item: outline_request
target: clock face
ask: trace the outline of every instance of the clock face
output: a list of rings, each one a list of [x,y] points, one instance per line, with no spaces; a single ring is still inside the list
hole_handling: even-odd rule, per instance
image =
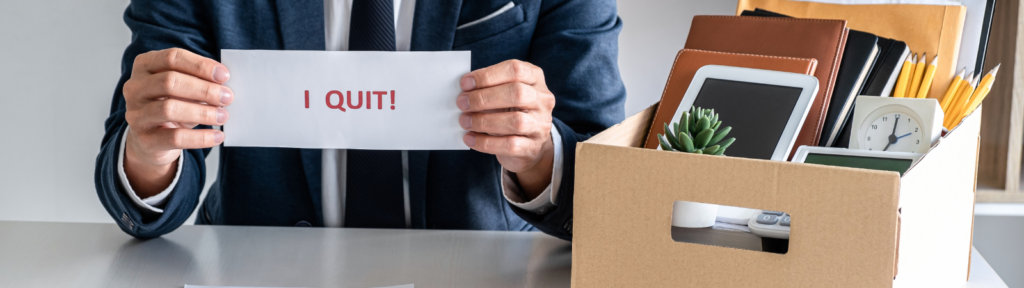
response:
[[[923,128],[917,118],[907,113],[895,112],[890,112],[873,119],[865,119],[864,126],[861,127],[862,134],[860,139],[861,145],[860,149],[880,151],[916,152],[922,150],[923,146],[929,146],[931,142],[925,140],[923,134]]]

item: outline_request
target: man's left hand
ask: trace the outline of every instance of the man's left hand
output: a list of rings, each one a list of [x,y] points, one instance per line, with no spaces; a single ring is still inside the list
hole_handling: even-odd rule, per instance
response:
[[[498,64],[471,72],[462,78],[460,84],[463,91],[456,100],[456,105],[464,112],[460,117],[460,126],[469,131],[464,137],[464,141],[468,147],[481,152],[496,155],[497,159],[504,168],[515,173],[521,187],[529,200],[536,198],[551,182],[554,150],[550,132],[552,128],[552,110],[555,104],[555,97],[546,86],[542,69],[532,64],[517,60],[509,60]]]

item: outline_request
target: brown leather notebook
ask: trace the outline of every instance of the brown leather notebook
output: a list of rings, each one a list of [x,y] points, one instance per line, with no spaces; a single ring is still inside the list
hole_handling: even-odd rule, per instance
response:
[[[672,119],[696,72],[702,67],[708,65],[719,65],[797,73],[813,75],[816,69],[817,61],[811,58],[801,58],[720,52],[691,49],[684,49],[679,51],[667,80],[660,103],[654,116],[650,131],[644,143],[645,148],[656,149],[659,144],[656,134],[664,134],[664,128],[663,123],[670,123],[679,119]],[[807,145],[798,141],[795,145]]]
[[[798,136],[794,147],[801,145],[817,145],[824,122],[844,48],[848,31],[845,20],[831,20],[740,16],[695,16],[684,48],[714,51],[807,58],[813,58],[819,62],[814,76],[819,80],[819,90]]]

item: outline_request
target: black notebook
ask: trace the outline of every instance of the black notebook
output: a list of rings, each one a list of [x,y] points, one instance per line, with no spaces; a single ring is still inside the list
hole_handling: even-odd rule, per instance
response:
[[[850,29],[847,39],[842,60],[838,70],[832,96],[830,101],[819,141],[819,146],[830,146],[835,143],[841,130],[852,112],[852,107],[856,98],[862,91],[879,54],[878,37],[870,33]],[[753,11],[747,10],[742,12],[740,16],[785,17],[789,16],[757,8]]]
[[[872,34],[860,31],[850,30],[847,40],[841,64],[837,74],[836,83],[818,145],[829,147],[835,143],[842,128],[852,114],[854,102],[864,86],[879,54],[878,37]]]
[[[859,95],[884,96],[890,96],[903,65],[907,57],[911,52],[909,48],[905,42],[881,37],[878,36],[879,56],[874,67],[870,73],[866,85]]]
[[[907,57],[911,52],[905,42],[881,37],[878,37],[879,55],[863,89],[861,91],[860,95],[889,97],[891,95],[902,67]],[[848,148],[853,118],[851,113],[855,108],[856,102],[850,107],[851,115],[841,127],[838,137],[829,147]]]
[[[987,49],[988,47],[994,10],[996,4],[996,0],[987,0],[986,8],[984,12],[984,17],[982,22],[981,39],[979,43],[978,55],[976,59],[975,72],[974,70],[975,75],[981,75],[984,71],[984,67]]]
[[[780,17],[793,18],[793,17],[786,15],[766,10],[759,8],[754,9],[756,10],[744,10],[740,16],[749,16],[772,17]]]

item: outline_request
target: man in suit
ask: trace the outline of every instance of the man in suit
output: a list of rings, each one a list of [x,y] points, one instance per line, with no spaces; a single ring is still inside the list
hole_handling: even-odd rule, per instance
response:
[[[218,178],[199,210],[197,224],[499,230],[539,230],[564,239],[571,239],[575,144],[622,120],[625,92],[617,68],[617,37],[621,27],[613,0],[417,0],[261,0],[209,1],[165,0],[132,2],[123,17],[134,36],[122,59],[122,76],[115,91],[95,172],[95,184],[102,203],[124,232],[139,238],[155,238],[180,226],[196,208],[205,180],[205,156],[231,133],[210,128],[228,123],[230,105],[235,96],[223,83],[231,77],[228,68],[218,63],[220,49],[430,51],[471,50],[473,71],[461,78],[462,93],[451,97],[462,112],[459,124],[468,131],[463,140],[472,151],[391,151],[221,147]]]

